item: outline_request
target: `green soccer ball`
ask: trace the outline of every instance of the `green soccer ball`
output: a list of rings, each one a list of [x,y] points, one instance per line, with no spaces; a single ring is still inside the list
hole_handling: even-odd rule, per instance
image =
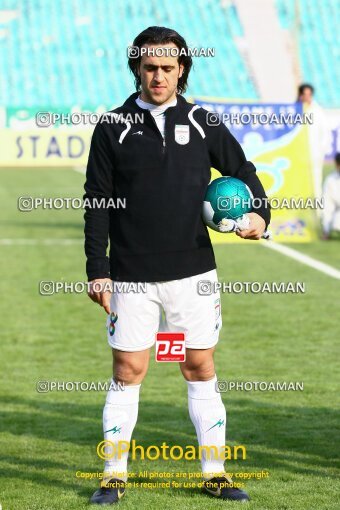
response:
[[[219,231],[218,225],[224,218],[235,220],[243,215],[252,211],[252,206],[253,196],[251,191],[247,185],[242,181],[233,177],[221,177],[212,181],[209,185],[203,203],[203,219],[206,225],[216,231]]]

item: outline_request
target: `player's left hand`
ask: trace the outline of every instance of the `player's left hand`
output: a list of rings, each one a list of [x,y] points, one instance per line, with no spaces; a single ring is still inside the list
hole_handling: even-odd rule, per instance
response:
[[[261,216],[256,213],[252,212],[247,214],[248,218],[249,218],[250,222],[249,228],[242,230],[237,230],[236,235],[242,238],[246,239],[255,240],[259,240],[265,231],[266,225],[264,220]]]

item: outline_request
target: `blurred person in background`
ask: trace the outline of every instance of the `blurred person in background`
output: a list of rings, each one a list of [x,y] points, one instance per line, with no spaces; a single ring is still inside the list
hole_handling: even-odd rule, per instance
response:
[[[322,211],[322,219],[323,239],[328,240],[332,231],[340,231],[340,153],[337,153],[335,157],[335,170],[326,177],[323,188],[323,197],[324,207]]]
[[[320,198],[322,194],[322,183],[323,167],[327,146],[327,138],[328,132],[326,116],[322,108],[314,99],[314,86],[305,83],[300,85],[298,88],[298,101],[302,102],[304,107],[304,113],[312,113],[312,124],[309,124],[309,140],[312,163],[312,169],[314,188],[314,193],[316,198]]]

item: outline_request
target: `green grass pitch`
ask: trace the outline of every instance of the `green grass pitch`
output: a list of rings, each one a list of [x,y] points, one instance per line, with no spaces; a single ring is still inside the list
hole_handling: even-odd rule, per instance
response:
[[[80,243],[67,246],[38,244],[0,245],[2,275],[1,280],[1,318],[0,461],[1,477],[0,500],[3,510],[72,510],[88,508],[88,499],[97,486],[97,482],[76,478],[76,471],[100,471],[102,463],[96,454],[96,445],[102,438],[101,416],[105,392],[66,392],[36,393],[37,380],[74,381],[105,381],[111,377],[111,353],[106,341],[104,312],[84,294],[62,294],[43,297],[38,294],[38,281],[46,280],[85,281],[84,267],[82,210],[17,212],[17,196],[81,196],[84,176],[69,169],[29,170],[0,170],[1,239],[78,239]],[[305,281],[306,294],[224,294],[222,298],[223,327],[215,357],[218,379],[232,381],[304,381],[304,392],[230,392],[222,394],[228,415],[227,443],[246,445],[248,459],[227,462],[228,471],[269,471],[268,479],[248,481],[245,486],[251,497],[248,510],[335,510],[339,508],[337,470],[339,427],[339,391],[336,381],[340,366],[336,344],[339,339],[339,281],[277,253],[266,249],[256,242],[215,247],[219,277],[223,281]],[[188,415],[185,383],[176,364],[157,364],[152,360],[148,375],[142,386],[139,419],[133,436],[139,445],[196,444],[194,430]],[[235,507],[235,503],[216,501],[194,489],[136,489],[130,489],[120,504],[122,509],[218,509]],[[340,240],[293,247],[340,269]],[[199,462],[145,461],[130,463],[131,471],[200,471]]]

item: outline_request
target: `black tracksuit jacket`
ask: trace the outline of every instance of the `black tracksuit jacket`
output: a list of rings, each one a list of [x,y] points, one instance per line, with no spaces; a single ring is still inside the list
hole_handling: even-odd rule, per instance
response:
[[[150,112],[139,107],[135,101],[139,93],[131,95],[123,105],[112,111],[118,114],[144,114],[144,123],[116,123],[101,121],[96,125],[92,138],[87,170],[84,197],[90,201],[94,198],[99,199],[117,198],[126,199],[126,209],[87,207],[85,211],[85,251],[87,259],[87,273],[89,280],[106,277],[118,281],[152,282],[179,279],[203,273],[216,267],[214,255],[207,229],[201,217],[202,205],[213,167],[223,175],[236,177],[246,183],[253,192],[254,197],[265,198],[265,192],[252,163],[247,161],[240,145],[223,124],[216,126],[207,125],[205,110],[188,102],[181,96],[177,95],[177,105],[166,110],[165,135],[163,139]],[[189,142],[182,145],[175,140],[175,126],[189,126]],[[263,206],[255,211],[269,224],[270,218],[270,209]],[[110,243],[109,259],[106,254],[109,239]],[[141,130],[143,135],[133,134]]]

